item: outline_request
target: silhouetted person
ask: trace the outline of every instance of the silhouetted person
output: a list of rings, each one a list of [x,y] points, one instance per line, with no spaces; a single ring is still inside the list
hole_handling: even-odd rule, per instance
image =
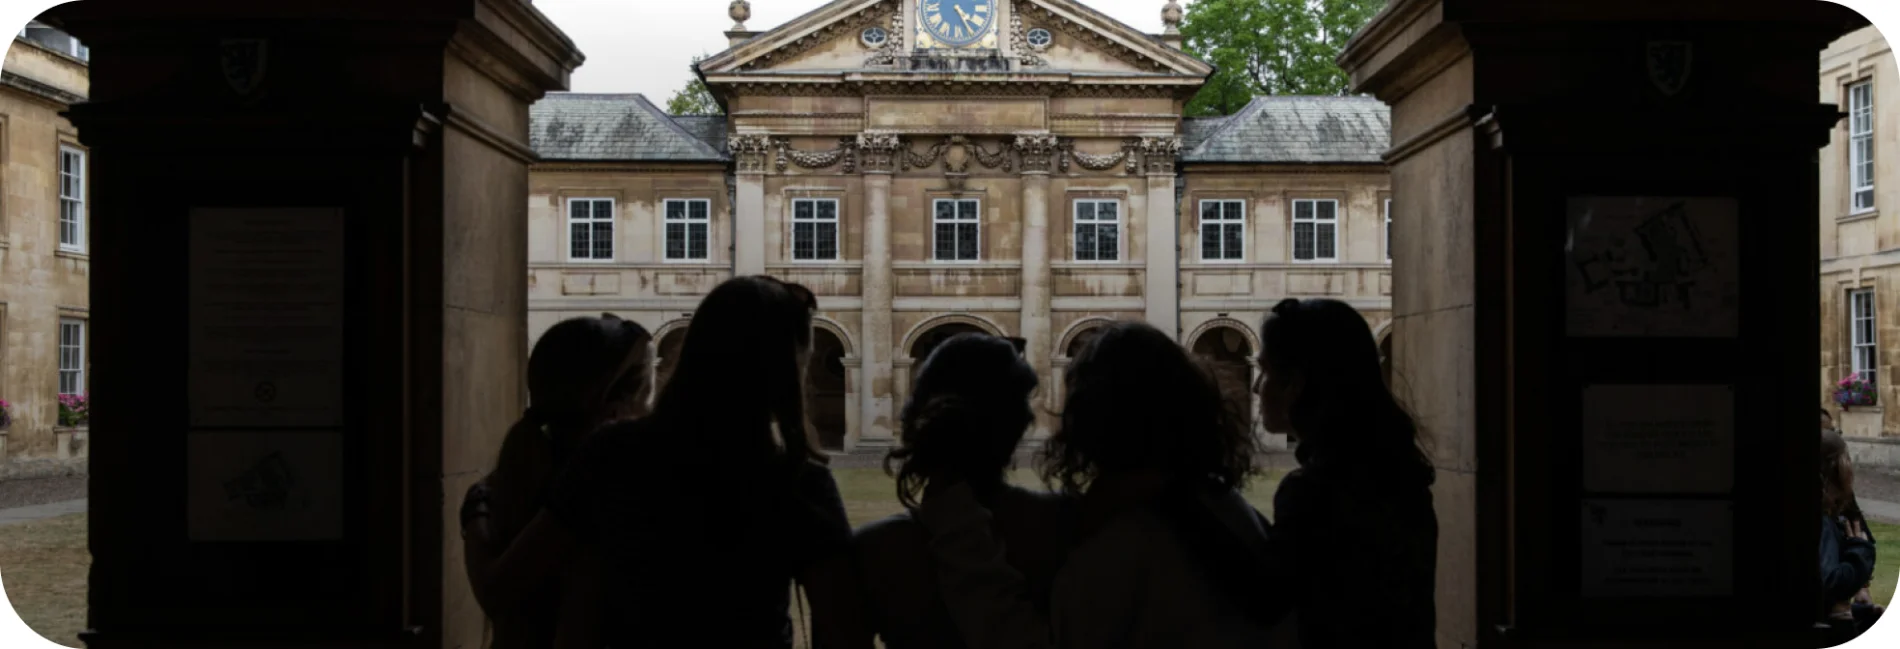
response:
[[[1078,543],[1055,578],[1046,616],[1036,604],[1023,574],[1011,566],[971,482],[953,475],[932,476],[917,516],[930,534],[942,593],[965,641],[971,648],[1258,647],[1271,643],[1271,622],[1261,613],[1274,585],[1249,568],[1266,552],[1266,521],[1235,491],[1254,470],[1255,441],[1238,413],[1227,409],[1211,373],[1194,362],[1170,337],[1144,323],[1124,322],[1108,326],[1074,361],[1064,378],[1067,392],[1060,426],[1044,448],[1043,477],[1079,501]]]
[[[1821,587],[1820,620],[1827,628],[1824,647],[1833,647],[1853,639],[1865,630],[1861,623],[1878,617],[1878,610],[1867,609],[1856,615],[1855,600],[1864,592],[1872,577],[1876,559],[1874,543],[1866,530],[1864,521],[1853,515],[1853,467],[1845,441],[1839,434],[1823,433],[1820,448],[1821,495],[1823,515],[1821,523],[1820,562]]]
[[[840,495],[805,418],[804,378],[812,347],[812,317],[818,305],[809,290],[767,277],[749,276],[725,281],[696,308],[675,368],[647,418],[613,425],[594,434],[556,481],[543,511],[509,550],[503,571],[542,572],[573,568],[561,559],[587,541],[600,547],[603,607],[588,612],[598,616],[598,625],[564,623],[565,646],[673,646],[789,648],[793,643],[789,593],[795,580],[810,597],[815,645],[822,648],[870,647],[870,637],[861,624],[862,604],[849,553],[851,536]]]
[[[964,333],[939,344],[922,365],[900,416],[900,446],[888,454],[885,469],[897,478],[897,498],[909,510],[917,509],[922,492],[933,476],[955,475],[967,482],[977,502],[993,513],[992,531],[1005,546],[1007,563],[1025,576],[1028,597],[1045,616],[1050,587],[1066,553],[1073,524],[1070,499],[1009,485],[1006,478],[1020,441],[1036,419],[1029,400],[1039,381],[1013,341],[978,333]],[[929,536],[906,512],[864,526],[856,532],[859,573],[864,585],[870,625],[888,649],[966,648],[943,601],[928,547]]]
[[[1285,477],[1274,497],[1274,554],[1290,570],[1292,582],[1275,585],[1294,595],[1301,646],[1310,649],[1333,647],[1429,648],[1436,646],[1434,604],[1437,527],[1432,501],[1433,467],[1418,445],[1416,425],[1383,381],[1376,342],[1362,314],[1340,301],[1287,299],[1274,307],[1262,324],[1261,378],[1255,383],[1265,428],[1293,437],[1299,467]],[[1370,591],[1379,594],[1374,610],[1354,605]]]
[[[644,415],[651,388],[650,334],[636,323],[605,314],[601,317],[572,318],[556,324],[541,336],[531,352],[527,368],[530,407],[505,435],[493,471],[466,492],[460,511],[466,568],[471,577],[485,573],[537,512],[551,479],[587,434],[609,421]],[[491,620],[496,649],[521,649],[553,646],[563,583],[552,573],[538,573],[509,582],[487,583],[471,578],[477,599]],[[570,593],[584,591],[585,586],[566,584]]]

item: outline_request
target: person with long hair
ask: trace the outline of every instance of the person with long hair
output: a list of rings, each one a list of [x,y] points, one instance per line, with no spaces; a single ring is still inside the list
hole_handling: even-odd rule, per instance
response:
[[[1046,615],[1033,601],[1022,572],[1012,567],[992,532],[991,513],[976,496],[972,481],[948,471],[930,478],[917,516],[932,538],[930,545],[944,599],[966,644],[972,647],[1172,647],[1256,647],[1273,645],[1272,581],[1261,573],[1268,541],[1266,521],[1237,492],[1255,471],[1256,442],[1239,413],[1227,408],[1213,376],[1168,335],[1143,323],[1121,322],[1108,326],[1069,366],[1060,424],[1041,455],[1044,480],[1078,500],[1077,544],[1054,579]]]
[[[505,434],[493,470],[466,491],[460,513],[466,571],[472,576],[484,574],[534,516],[552,478],[586,436],[606,422],[643,415],[651,391],[651,335],[637,323],[603,313],[601,317],[573,318],[557,323],[539,338],[529,356],[527,371],[530,406]],[[583,592],[561,586],[552,574],[527,575],[518,583],[491,584],[474,581],[476,597],[491,620],[496,648],[515,649],[553,646],[562,592]]]
[[[1864,521],[1855,511],[1854,470],[1846,442],[1838,433],[1828,432],[1821,435],[1820,450],[1821,503],[1823,515],[1820,532],[1820,623],[1826,627],[1826,646],[1837,646],[1858,637],[1872,621],[1877,620],[1881,611],[1865,598],[1865,591],[1872,577],[1876,559],[1875,546]]]
[[[915,510],[932,477],[955,474],[967,482],[977,502],[994,513],[993,531],[1008,548],[1006,561],[1026,576],[1029,597],[1045,615],[1050,586],[1069,546],[1071,501],[1058,495],[1009,485],[1007,477],[1020,442],[1037,417],[1029,401],[1039,382],[1034,370],[1021,355],[1023,341],[965,332],[942,342],[924,361],[900,415],[899,446],[888,453],[884,468],[896,478],[897,499],[909,510]],[[868,606],[868,623],[888,649],[961,649],[975,645],[963,642],[940,593],[928,549],[929,537],[907,511],[863,526],[856,533],[856,555]]]
[[[1437,525],[1430,492],[1435,470],[1419,444],[1419,427],[1391,392],[1382,374],[1378,347],[1364,316],[1345,303],[1328,299],[1283,300],[1263,320],[1256,386],[1264,428],[1295,440],[1298,467],[1284,478],[1274,496],[1274,557],[1289,582],[1279,586],[1291,594],[1302,648],[1338,647],[1426,648],[1435,646],[1435,581]],[[1344,604],[1359,600],[1370,587],[1381,593],[1377,623],[1368,623],[1365,610]]]
[[[561,623],[562,647],[641,646],[656,642],[697,646],[789,649],[794,644],[789,610],[794,583],[809,596],[814,644],[820,649],[870,647],[870,637],[862,624],[862,601],[850,556],[851,531],[838,490],[806,420],[804,378],[811,353],[816,299],[807,288],[762,276],[742,276],[724,282],[709,293],[694,312],[676,366],[647,417],[610,426],[592,435],[554,483],[541,511],[487,578],[572,570],[571,552],[588,544],[599,550],[600,606]]]

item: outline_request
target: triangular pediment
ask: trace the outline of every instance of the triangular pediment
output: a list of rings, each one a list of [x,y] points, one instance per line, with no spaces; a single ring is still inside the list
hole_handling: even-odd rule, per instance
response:
[[[756,35],[700,63],[701,74],[709,77],[856,73],[942,72],[943,68],[913,63],[911,58],[926,51],[914,48],[916,4],[922,0],[834,0],[778,27]],[[960,74],[1006,74],[1028,72],[1068,72],[1204,78],[1213,72],[1210,65],[1075,0],[996,0],[1009,19],[996,25],[989,52],[1002,63],[956,69]],[[865,38],[866,29],[880,28],[885,39],[881,44]],[[1038,28],[1048,30],[1051,39],[1025,37]]]

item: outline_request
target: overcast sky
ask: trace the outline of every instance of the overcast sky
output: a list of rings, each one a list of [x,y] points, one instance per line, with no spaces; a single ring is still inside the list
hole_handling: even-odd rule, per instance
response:
[[[730,0],[534,0],[534,5],[564,31],[576,44],[587,60],[573,73],[571,89],[578,92],[613,93],[640,92],[660,106],[691,77],[688,68],[693,55],[717,53],[727,47],[724,32],[733,26],[727,10]],[[1167,0],[1084,0],[1088,5],[1150,34],[1161,31],[1160,13]],[[752,15],[746,26],[753,31],[766,31],[824,4],[829,0],[752,0]]]

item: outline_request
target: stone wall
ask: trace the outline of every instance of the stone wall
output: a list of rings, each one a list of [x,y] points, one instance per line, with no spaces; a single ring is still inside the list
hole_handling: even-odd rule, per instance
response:
[[[1820,101],[1837,104],[1844,113],[1849,109],[1846,87],[1869,80],[1873,85],[1874,208],[1855,210],[1851,200],[1848,150],[1850,119],[1845,119],[1835,126],[1829,145],[1820,151],[1821,326],[1819,388],[1822,404],[1834,411],[1846,434],[1870,436],[1900,435],[1900,408],[1885,407],[1900,395],[1894,372],[1896,344],[1900,344],[1900,277],[1900,180],[1900,124],[1900,72],[1887,41],[1874,27],[1866,27],[1841,38],[1822,54],[1820,65]],[[1870,290],[1875,299],[1878,402],[1875,406],[1857,406],[1843,414],[1831,399],[1835,383],[1853,371],[1850,308],[1850,293]]]
[[[0,188],[0,303],[0,398],[11,403],[12,426],[4,433],[2,461],[84,457],[84,445],[72,444],[72,431],[58,429],[59,329],[61,319],[85,320],[88,316],[88,256],[84,245],[68,250],[60,246],[59,166],[61,145],[80,149],[75,128],[58,114],[86,92],[86,64],[23,39],[15,39],[5,58],[6,79],[0,83]]]

